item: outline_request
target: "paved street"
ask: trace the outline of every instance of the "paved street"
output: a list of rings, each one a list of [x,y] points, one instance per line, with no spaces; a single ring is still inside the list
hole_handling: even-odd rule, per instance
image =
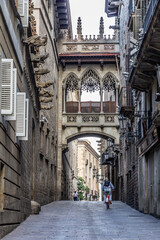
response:
[[[16,229],[11,233],[2,239],[5,240],[48,240],[52,239],[59,240],[129,240],[160,240],[160,220],[149,215],[145,215],[120,202],[113,202],[111,209],[107,210],[102,202],[81,202],[62,201],[58,202],[54,202],[43,207],[41,213],[38,215],[32,215]]]

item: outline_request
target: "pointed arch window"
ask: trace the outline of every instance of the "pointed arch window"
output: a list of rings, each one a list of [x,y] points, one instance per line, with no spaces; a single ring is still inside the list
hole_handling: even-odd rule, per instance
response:
[[[66,90],[69,91],[73,91],[71,92],[75,91],[78,91],[78,79],[74,74],[70,74],[67,78],[66,83]]]
[[[105,77],[103,81],[103,90],[108,91],[108,92],[111,91],[115,91],[116,81],[115,82],[115,77],[112,75],[114,74],[108,73]]]
[[[103,111],[104,113],[111,112],[115,112],[116,110],[116,80],[115,76],[111,73],[107,73],[103,79],[103,93],[104,91],[103,98],[104,98],[103,101]]]
[[[81,90],[83,91],[92,92],[96,91],[100,91],[100,79],[98,75],[92,70],[91,69],[89,70],[83,75],[81,85]]]
[[[79,91],[78,81],[79,81],[77,76],[75,74],[71,73],[66,79],[66,82],[65,86],[66,84],[64,91],[64,97],[63,95],[64,101],[64,108],[63,106],[64,111],[65,113],[65,111],[69,113],[77,113],[78,111],[78,89]]]

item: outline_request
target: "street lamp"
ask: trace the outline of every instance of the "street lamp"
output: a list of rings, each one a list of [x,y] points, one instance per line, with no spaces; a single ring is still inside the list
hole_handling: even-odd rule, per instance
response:
[[[125,131],[127,126],[127,118],[123,116],[119,117],[120,130],[121,129],[123,131]]]

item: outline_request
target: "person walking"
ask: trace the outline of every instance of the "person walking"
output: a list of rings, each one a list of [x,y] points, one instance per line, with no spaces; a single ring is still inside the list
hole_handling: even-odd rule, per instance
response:
[[[75,201],[79,200],[78,199],[78,195],[76,191],[73,193],[74,202]]]

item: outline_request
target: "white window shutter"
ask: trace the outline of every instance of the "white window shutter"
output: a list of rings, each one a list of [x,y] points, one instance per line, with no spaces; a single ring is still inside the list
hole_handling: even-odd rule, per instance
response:
[[[13,98],[12,96],[13,102],[13,111],[11,115],[6,115],[5,119],[11,121],[16,120],[16,104],[17,90],[17,69],[15,68],[13,68]]]
[[[16,136],[20,137],[24,137],[25,135],[25,107],[26,93],[19,92],[17,93],[16,108]]]
[[[18,12],[20,16],[24,16],[24,0],[18,0]]]
[[[23,27],[28,27],[29,17],[29,4],[28,0],[24,0],[24,16],[21,16],[21,19]]]
[[[2,64],[1,68],[2,70],[1,77],[2,75],[1,96],[1,114],[4,115],[12,114],[13,110],[13,59],[2,59]]]
[[[19,137],[19,140],[28,140],[28,131],[29,117],[29,99],[26,99],[25,102],[26,107],[25,108],[25,137]]]

